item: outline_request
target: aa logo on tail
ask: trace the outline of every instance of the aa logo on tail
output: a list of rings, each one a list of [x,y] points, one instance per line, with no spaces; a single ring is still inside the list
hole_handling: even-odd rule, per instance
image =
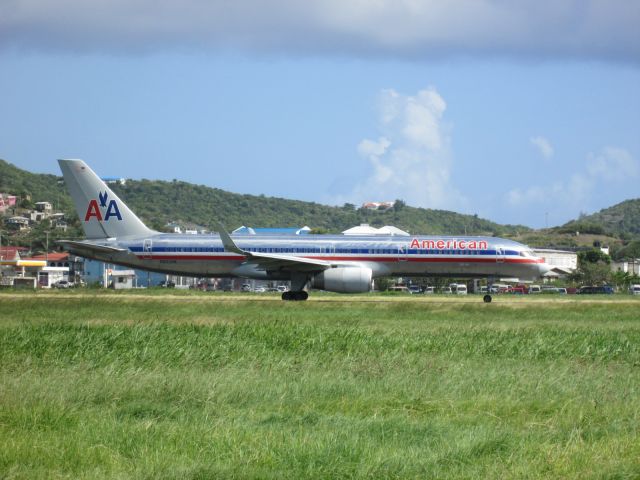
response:
[[[116,217],[120,222],[122,218],[116,201],[112,199],[107,203],[108,197],[108,193],[106,190],[104,193],[100,192],[98,196],[99,202],[95,199],[90,200],[85,217],[85,222],[89,221],[92,217],[99,221],[108,221],[112,217]],[[102,211],[106,206],[106,211],[103,219]]]

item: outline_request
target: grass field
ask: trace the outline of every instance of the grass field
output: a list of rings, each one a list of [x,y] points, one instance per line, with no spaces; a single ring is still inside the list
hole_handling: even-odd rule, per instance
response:
[[[197,294],[41,292],[34,294],[0,294],[0,478],[168,478],[580,478],[617,479],[640,478],[640,298],[500,298],[488,305],[478,299],[316,295],[308,302],[281,302],[274,297]]]

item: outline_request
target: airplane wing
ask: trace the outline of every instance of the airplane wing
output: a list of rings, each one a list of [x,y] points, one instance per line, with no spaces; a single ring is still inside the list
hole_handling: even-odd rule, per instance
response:
[[[225,251],[236,253],[245,256],[246,263],[255,264],[261,269],[266,270],[281,270],[304,271],[319,271],[331,268],[332,264],[326,261],[315,259],[304,258],[291,255],[275,254],[246,251],[238,247],[222,225],[218,224],[218,229]]]
[[[247,263],[257,264],[261,269],[268,270],[283,270],[306,271],[319,271],[331,268],[332,264],[329,262],[321,260],[297,257],[297,256],[274,254],[251,252],[246,252],[247,259]]]

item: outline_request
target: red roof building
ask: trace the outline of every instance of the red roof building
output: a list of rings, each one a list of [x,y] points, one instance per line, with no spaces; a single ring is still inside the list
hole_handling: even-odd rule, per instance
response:
[[[5,260],[11,260],[15,259],[17,254],[19,256],[28,250],[26,247],[2,246],[0,248],[0,259]]]
[[[69,252],[50,252],[52,253],[37,255],[24,260],[47,260],[47,266],[56,267],[69,267]]]

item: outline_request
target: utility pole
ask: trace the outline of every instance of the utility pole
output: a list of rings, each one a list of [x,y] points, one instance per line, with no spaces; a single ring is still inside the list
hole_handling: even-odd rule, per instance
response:
[[[46,242],[45,259],[48,267],[48,259],[49,241],[49,231],[47,231],[45,232],[46,236]]]

